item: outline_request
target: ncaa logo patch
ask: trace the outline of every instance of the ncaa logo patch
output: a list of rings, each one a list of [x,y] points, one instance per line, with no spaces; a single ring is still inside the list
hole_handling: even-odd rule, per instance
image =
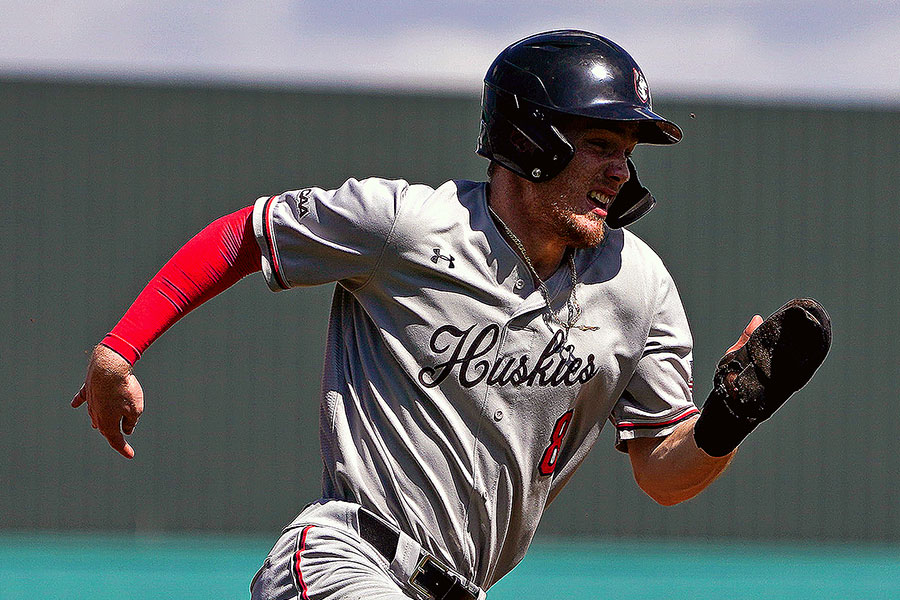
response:
[[[309,209],[308,205],[312,190],[308,189],[304,189],[297,194],[296,201],[298,212],[297,218],[301,219],[309,213]]]
[[[635,68],[633,68],[635,90],[638,97],[644,104],[649,103],[650,99],[650,94],[649,87],[642,72]]]

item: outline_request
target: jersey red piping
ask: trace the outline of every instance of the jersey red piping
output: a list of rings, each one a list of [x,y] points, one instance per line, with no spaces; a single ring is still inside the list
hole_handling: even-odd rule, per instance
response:
[[[270,253],[273,270],[276,281],[281,288],[287,290],[290,286],[287,285],[281,273],[278,263],[274,242],[274,236],[270,225],[269,214],[272,203],[277,196],[270,197],[265,206],[263,215],[265,234]]]
[[[301,593],[303,600],[309,600],[308,595],[308,590],[303,578],[301,570],[301,554],[306,548],[306,543],[307,533],[316,525],[308,525],[302,532],[300,537],[299,546],[295,553],[293,567],[296,584]]]
[[[699,413],[698,409],[694,408],[677,417],[664,422],[644,423],[638,423],[623,421],[615,423],[615,427],[618,429],[648,429],[659,428],[678,423],[688,418],[689,417]]]

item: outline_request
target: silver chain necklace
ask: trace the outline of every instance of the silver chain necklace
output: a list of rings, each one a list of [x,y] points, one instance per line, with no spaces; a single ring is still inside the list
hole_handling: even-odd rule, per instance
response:
[[[570,329],[574,328],[583,331],[594,331],[600,328],[595,326],[575,325],[582,314],[582,309],[579,304],[576,296],[577,276],[576,266],[574,257],[575,251],[567,252],[568,256],[571,275],[572,288],[567,303],[567,319],[565,323],[552,308],[549,290],[543,280],[538,274],[529,257],[522,242],[488,204],[488,209],[493,217],[502,227],[504,231],[516,246],[534,278],[544,299],[547,309],[545,318],[564,328],[567,334]]]

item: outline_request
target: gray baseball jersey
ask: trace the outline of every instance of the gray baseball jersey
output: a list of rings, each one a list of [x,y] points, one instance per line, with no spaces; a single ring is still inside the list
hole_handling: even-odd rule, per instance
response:
[[[485,183],[452,180],[436,189],[400,181],[351,179],[337,190],[306,189],[257,200],[253,217],[266,280],[273,291],[337,281],[328,332],[321,403],[320,435],[323,460],[323,496],[361,504],[393,523],[485,590],[522,560],[542,513],[581,464],[607,419],[615,425],[617,448],[631,438],[668,435],[678,423],[697,413],[691,397],[691,335],[675,285],[657,255],[631,232],[611,229],[600,247],[576,251],[577,298],[584,311],[578,322],[598,329],[565,331],[548,318],[549,310],[525,263],[506,241],[489,215]],[[573,280],[566,260],[547,282],[553,310],[565,317]]]

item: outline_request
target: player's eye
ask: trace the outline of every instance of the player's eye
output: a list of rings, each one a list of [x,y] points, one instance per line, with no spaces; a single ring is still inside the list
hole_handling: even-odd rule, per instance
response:
[[[603,154],[609,154],[612,150],[612,145],[606,140],[594,140],[589,142],[590,146],[598,151]]]

